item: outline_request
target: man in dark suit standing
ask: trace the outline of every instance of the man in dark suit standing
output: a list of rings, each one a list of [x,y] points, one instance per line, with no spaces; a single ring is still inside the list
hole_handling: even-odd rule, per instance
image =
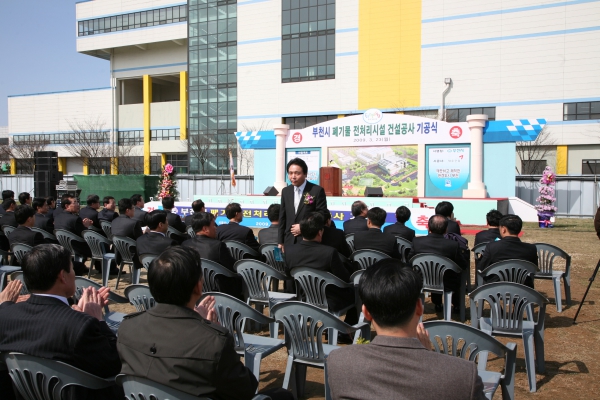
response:
[[[351,207],[351,211],[353,218],[344,222],[343,226],[345,235],[352,234],[356,232],[367,231],[368,229],[366,220],[368,209],[367,205],[362,201],[355,201]]]
[[[327,209],[327,202],[325,192],[323,188],[306,180],[308,171],[308,167],[305,161],[299,158],[294,158],[288,162],[287,167],[288,177],[292,184],[282,189],[279,225],[279,238],[278,243],[280,247],[285,253],[285,246],[291,246],[302,241],[299,223],[308,214],[317,211],[324,217]]]
[[[239,203],[231,203],[226,206],[225,211],[226,217],[230,220],[229,224],[219,225],[217,228],[217,239],[221,241],[233,240],[247,245],[256,251],[258,251],[260,246],[255,237],[253,232],[250,228],[240,225],[243,219],[243,213]]]
[[[271,204],[267,210],[267,216],[271,224],[268,228],[261,229],[258,234],[258,240],[261,245],[268,244],[278,244],[279,226],[280,204]]]
[[[98,214],[98,219],[107,221],[111,222],[119,216],[115,212],[116,205],[114,197],[110,196],[105,196],[103,199],[103,208]]]
[[[192,222],[193,215],[194,213],[205,212],[205,205],[203,201],[199,199],[194,201],[191,205],[193,212],[192,214],[185,216],[184,220],[184,224],[187,226],[191,226]]]
[[[93,221],[87,218],[83,219],[77,215],[79,213],[80,207],[78,199],[71,195],[62,198],[61,206],[64,211],[54,216],[54,226],[56,230],[61,229],[66,230],[81,237],[84,230],[93,225]],[[89,258],[92,256],[91,251],[86,243],[72,242],[72,245],[75,252]]]
[[[428,224],[429,235],[415,238],[412,242],[413,246],[408,256],[409,261],[416,255],[424,253],[429,253],[439,255],[448,258],[453,261],[460,267],[464,269],[466,267],[460,254],[460,248],[458,242],[444,238],[448,225],[448,219],[444,216],[436,214],[430,217]],[[460,275],[452,271],[446,271],[443,278],[444,288],[448,291],[453,291],[453,303],[458,308],[458,294],[460,286]],[[435,306],[435,310],[440,313],[443,309],[442,300],[442,295],[434,293],[430,295],[432,302]]]
[[[236,272],[234,268],[235,261],[229,251],[225,244],[217,239],[217,228],[214,215],[210,213],[202,212],[195,213],[192,222],[192,227],[196,234],[195,237],[187,240],[182,243],[182,247],[191,247],[197,250],[202,258],[216,262],[225,268],[233,272]],[[245,301],[242,294],[243,282],[242,277],[238,275],[231,278],[219,276],[215,278],[220,291],[233,296],[241,300]]]
[[[94,375],[104,378],[113,377],[121,371],[121,364],[117,351],[117,338],[103,320],[102,307],[107,303],[108,291],[107,287],[97,291],[93,288],[86,288],[77,306],[71,309],[67,299],[73,296],[75,289],[75,276],[69,251],[58,245],[44,244],[36,247],[24,257],[22,268],[26,287],[33,294],[27,301],[19,303],[6,302],[0,305],[0,351],[4,353],[17,352],[39,357],[61,361]],[[95,391],[73,387],[68,389],[70,399],[123,399],[123,390],[116,386],[111,388]],[[10,396],[11,388],[0,388],[3,398]]]
[[[367,219],[368,231],[364,232],[356,232],[354,235],[354,242],[355,250],[367,249],[380,251],[388,255],[393,258],[401,259],[401,256],[398,250],[398,245],[395,236],[382,232],[381,227],[385,222],[387,212],[379,207],[370,208],[367,214]]]
[[[327,212],[325,218],[324,231],[322,237],[321,243],[328,246],[335,248],[338,252],[340,254],[347,258],[351,256],[352,251],[346,240],[344,232],[336,227],[332,221],[332,217],[330,211],[326,210]]]
[[[165,236],[168,229],[167,213],[162,210],[154,210],[148,214],[148,226],[151,231],[138,237],[136,241],[136,252],[141,255],[146,254],[159,255],[169,247],[178,245],[177,241]]]
[[[33,247],[45,243],[43,235],[41,233],[32,231],[31,229],[34,225],[35,217],[35,212],[31,206],[25,205],[18,205],[14,213],[18,227],[10,234],[9,239],[10,246],[17,243],[25,244]]]
[[[145,204],[144,199],[141,194],[135,194],[130,198],[135,208],[134,210],[134,214],[132,218],[139,221],[143,227],[147,226],[147,212],[143,210]]]
[[[79,215],[82,219],[89,219],[94,223],[92,224],[96,229],[98,231],[103,233],[99,220],[98,210],[100,206],[99,200],[99,196],[94,194],[90,194],[87,198],[87,206],[80,210]]]
[[[166,197],[162,199],[162,203],[163,209],[166,213],[168,224],[173,228],[185,234],[185,235],[177,239],[182,241],[189,237],[186,232],[186,227],[181,218],[178,214],[172,212],[174,207],[175,199],[172,197]],[[149,215],[147,215],[147,222],[149,225]]]
[[[438,203],[435,209],[435,213],[443,216],[448,219],[448,224],[447,233],[453,233],[459,235],[461,235],[460,225],[455,221],[454,214],[454,209],[453,204],[447,201],[443,201]]]
[[[396,211],[395,214],[397,222],[395,224],[391,224],[387,226],[383,229],[383,232],[396,236],[399,236],[411,242],[415,236],[415,231],[404,224],[410,219],[411,214],[410,210],[405,206],[399,206]]]
[[[328,380],[332,398],[337,399],[355,398],[360,399],[394,399],[402,392],[402,398],[415,399],[419,398],[457,400],[485,400],[484,387],[474,362],[434,352],[427,332],[419,321],[424,309],[420,296],[423,283],[421,276],[411,268],[404,266],[397,260],[385,259],[365,270],[359,283],[359,294],[363,303],[362,310],[366,320],[371,321],[377,335],[368,346],[347,346],[332,351],[327,359]],[[435,376],[435,384],[430,384],[428,379]]]
[[[45,198],[39,197],[41,198],[34,198],[32,205],[33,209],[36,211],[35,218],[35,222],[34,226],[41,229],[45,230],[49,233],[53,234],[54,228],[54,219],[48,215],[48,207],[47,202]]]
[[[492,210],[486,214],[486,219],[488,228],[487,230],[478,232],[475,236],[475,240],[474,245],[476,246],[481,243],[496,241],[496,240],[501,238],[499,227],[499,222],[503,215],[498,210]]]

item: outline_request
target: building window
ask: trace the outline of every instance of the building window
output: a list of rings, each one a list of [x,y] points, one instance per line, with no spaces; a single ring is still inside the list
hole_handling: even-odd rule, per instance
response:
[[[282,0],[282,83],[291,82],[331,79],[335,79],[335,0],[304,1],[294,0]]]
[[[16,173],[19,174],[33,174],[34,172],[34,160],[32,159],[16,159]]]
[[[144,174],[144,156],[128,156],[126,157],[119,157],[118,162],[118,171],[119,175],[125,175]],[[161,174],[161,156],[151,156],[151,174]]]
[[[68,144],[77,143],[84,139],[90,143],[110,143],[110,132],[105,132],[68,133],[44,134],[16,135],[12,136],[13,143],[18,144],[26,144],[30,143],[33,144],[37,143],[54,144]]]
[[[176,140],[180,140],[180,129],[178,128],[176,129],[165,129],[151,130],[151,141]]]
[[[300,129],[331,120],[339,118],[337,115],[330,115],[328,116],[312,116],[294,117],[290,117],[284,118],[284,124],[288,124],[290,127],[290,129]]]
[[[450,109],[446,109],[446,122],[466,122],[466,118],[468,115],[481,114],[486,114],[489,121],[495,121],[495,107],[486,107],[484,108],[470,108]]]
[[[591,120],[600,119],[600,100],[595,102],[587,102],[569,103],[565,103],[563,109],[563,121],[574,120]]]
[[[78,22],[78,36],[86,36],[125,30],[182,22],[187,21],[187,5],[177,6],[138,12],[93,19]]]
[[[594,160],[582,160],[582,174],[589,175],[600,175],[600,162],[599,158]]]
[[[0,138],[0,145],[9,145],[9,139],[7,138]]]
[[[118,131],[118,145],[121,146],[127,145],[131,146],[142,145],[144,142],[144,132],[141,130],[134,131]]]
[[[167,163],[171,164],[174,168],[176,173],[188,174],[188,154],[167,154],[166,159]]]
[[[542,174],[546,166],[548,165],[546,160],[521,160],[521,175],[537,175]]]

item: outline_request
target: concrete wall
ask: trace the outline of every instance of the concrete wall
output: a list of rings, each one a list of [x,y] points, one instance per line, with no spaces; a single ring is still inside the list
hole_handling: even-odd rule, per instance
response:
[[[112,73],[114,77],[119,78],[140,77],[146,74],[152,75],[171,74],[179,74],[179,71],[187,71],[187,38],[176,43],[171,41],[154,42],[146,44],[144,50],[134,46],[122,47],[117,47],[113,51]]]

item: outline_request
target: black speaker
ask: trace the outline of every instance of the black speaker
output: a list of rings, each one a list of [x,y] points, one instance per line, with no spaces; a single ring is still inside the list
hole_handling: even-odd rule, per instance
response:
[[[266,188],[263,193],[266,196],[277,196],[279,192],[278,191],[275,187],[271,186],[270,186]]]
[[[365,190],[365,194],[364,192],[365,197],[383,197],[383,192],[381,188],[382,187],[366,187]]]

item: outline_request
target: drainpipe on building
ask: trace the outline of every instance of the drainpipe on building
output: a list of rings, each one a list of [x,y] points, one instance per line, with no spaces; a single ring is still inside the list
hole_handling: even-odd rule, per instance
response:
[[[441,105],[439,119],[442,121],[446,121],[445,108],[445,98],[452,86],[452,79],[450,78],[445,78],[444,82],[446,86],[446,87],[442,93]]]

